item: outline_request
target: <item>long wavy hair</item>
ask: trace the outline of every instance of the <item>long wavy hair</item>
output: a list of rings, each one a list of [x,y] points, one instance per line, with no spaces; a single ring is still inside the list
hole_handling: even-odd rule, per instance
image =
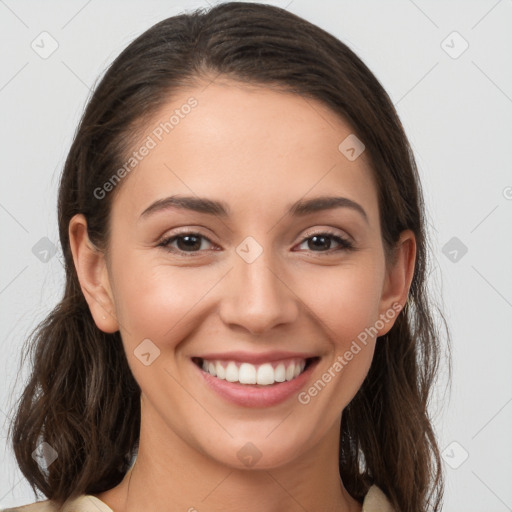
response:
[[[29,380],[14,408],[9,433],[19,467],[37,496],[37,489],[58,504],[83,493],[94,494],[109,490],[123,479],[137,450],[140,424],[140,389],[128,366],[119,332],[107,335],[96,327],[78,281],[71,253],[68,232],[69,221],[77,212],[86,215],[89,237],[98,248],[108,247],[109,218],[114,192],[103,198],[96,193],[126,161],[141,128],[179,88],[196,84],[200,78],[222,75],[245,83],[280,87],[303,97],[320,101],[350,124],[354,133],[364,142],[377,186],[383,245],[388,251],[395,247],[402,230],[413,230],[417,245],[415,269],[408,300],[390,331],[377,342],[371,367],[360,389],[344,410],[340,434],[339,472],[345,487],[354,498],[362,501],[371,484],[378,484],[398,511],[440,511],[444,488],[444,475],[439,449],[429,412],[443,347],[440,325],[445,326],[447,355],[443,358],[451,381],[450,337],[446,320],[427,290],[430,252],[424,201],[414,156],[392,101],[371,71],[344,43],[320,28],[283,9],[274,6],[241,2],[231,2],[174,16],[157,23],[129,44],[108,68],[86,105],[63,169],[59,187],[58,222],[66,274],[63,298],[27,340],[32,365]],[[41,468],[31,453],[45,441],[59,455],[45,470]],[[434,307],[441,315],[434,320]]]

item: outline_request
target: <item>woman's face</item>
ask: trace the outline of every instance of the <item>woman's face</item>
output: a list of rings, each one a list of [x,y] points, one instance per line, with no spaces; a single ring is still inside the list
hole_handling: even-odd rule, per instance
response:
[[[157,115],[136,147],[138,163],[118,186],[112,208],[107,272],[102,275],[131,369],[142,391],[142,425],[163,448],[168,439],[227,466],[268,468],[292,462],[322,443],[337,443],[342,411],[359,389],[369,369],[377,337],[390,330],[408,291],[414,249],[393,268],[386,266],[379,221],[377,192],[365,153],[353,138],[351,127],[319,102],[268,88],[250,87],[227,79],[178,93]],[[93,312],[99,328],[105,328],[105,320]]]

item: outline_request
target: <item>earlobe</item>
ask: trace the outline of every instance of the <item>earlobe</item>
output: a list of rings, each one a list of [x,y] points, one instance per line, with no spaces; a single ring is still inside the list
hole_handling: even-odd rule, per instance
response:
[[[403,308],[407,301],[410,288],[414,274],[416,257],[416,240],[414,234],[411,230],[405,230],[401,235],[396,247],[394,256],[394,261],[387,266],[386,275],[381,297],[380,310],[381,317],[384,314],[388,320],[383,328],[379,330],[378,337],[386,334],[392,327],[399,313]]]
[[[86,218],[81,214],[77,214],[69,222],[69,239],[75,267],[81,287],[96,325],[101,330],[108,333],[116,332],[119,328],[115,313],[115,307],[104,253],[94,246],[88,235]]]

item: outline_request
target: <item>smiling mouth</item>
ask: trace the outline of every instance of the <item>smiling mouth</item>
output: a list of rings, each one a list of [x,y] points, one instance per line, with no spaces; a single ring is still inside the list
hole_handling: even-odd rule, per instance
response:
[[[192,360],[201,370],[218,379],[250,386],[270,386],[284,382],[292,381],[302,374],[305,370],[319,359],[319,357],[313,357],[304,359],[294,358],[278,361],[268,362],[261,364],[253,364],[246,362],[223,360],[208,360],[193,356]]]

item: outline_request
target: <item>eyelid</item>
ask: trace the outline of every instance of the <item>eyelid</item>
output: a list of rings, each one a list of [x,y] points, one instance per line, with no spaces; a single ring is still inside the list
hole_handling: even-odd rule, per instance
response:
[[[199,236],[209,241],[210,243],[215,244],[213,241],[211,236],[202,233],[201,230],[206,229],[202,226],[184,226],[182,227],[177,227],[172,230],[172,232],[167,232],[162,235],[156,239],[155,243],[159,244],[175,237],[183,236],[188,235],[192,235]]]
[[[307,238],[314,236],[318,236],[323,234],[341,238],[348,242],[352,244],[356,242],[355,241],[352,236],[345,232],[336,228],[324,227],[314,228],[306,230],[302,238],[302,241]]]

